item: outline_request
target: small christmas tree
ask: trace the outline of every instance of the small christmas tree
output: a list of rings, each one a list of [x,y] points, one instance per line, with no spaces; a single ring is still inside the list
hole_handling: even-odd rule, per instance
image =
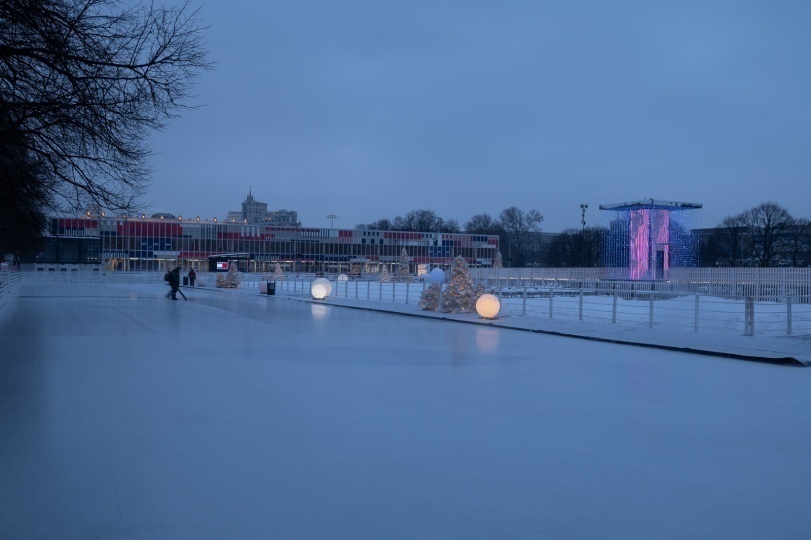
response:
[[[424,310],[436,311],[439,308],[441,295],[441,283],[432,283],[425,289],[424,289],[421,295],[419,303],[420,307]]]
[[[380,282],[384,282],[386,283],[391,282],[391,278],[386,267],[384,266],[383,265],[380,274]]]
[[[402,282],[407,282],[411,280],[409,269],[409,257],[406,249],[404,247],[401,252],[400,259],[396,271],[395,277],[395,281]]]
[[[499,269],[503,267],[502,260],[502,255],[500,251],[498,251],[492,266],[492,268],[497,269]]]
[[[476,285],[469,273],[465,259],[461,256],[457,256],[451,269],[451,274],[449,282],[442,294],[440,310],[447,313],[450,312],[454,313],[470,311],[475,311],[475,302],[482,293],[482,288]]]
[[[280,263],[276,262],[274,271],[273,280],[276,281],[283,281],[284,279],[284,273],[281,267]]]
[[[217,288],[238,288],[241,282],[236,264],[232,261],[230,261],[228,270],[226,274],[220,274],[217,276],[216,285]]]

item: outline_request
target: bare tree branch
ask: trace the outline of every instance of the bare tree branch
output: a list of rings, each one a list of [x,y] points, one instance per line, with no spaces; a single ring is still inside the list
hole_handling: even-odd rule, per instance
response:
[[[55,203],[80,208],[91,202],[116,210],[133,210],[135,200],[148,189],[150,170],[147,162],[152,152],[147,143],[149,132],[161,128],[182,110],[190,107],[190,90],[200,71],[212,68],[204,48],[204,29],[199,23],[199,13],[186,2],[177,7],[162,7],[150,2],[122,9],[116,0],[5,0],[0,3],[0,111],[9,123],[3,127],[22,136],[22,150],[48,166],[42,171],[52,179],[47,185]]]

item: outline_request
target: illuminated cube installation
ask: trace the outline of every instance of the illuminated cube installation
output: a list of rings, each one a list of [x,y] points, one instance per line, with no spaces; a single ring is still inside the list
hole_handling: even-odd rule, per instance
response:
[[[693,231],[696,226],[702,204],[665,201],[650,199],[642,201],[629,202],[599,206],[604,216],[608,234],[604,247],[603,260],[607,279],[652,280],[668,280],[670,267],[687,267],[696,266],[698,258],[698,243]]]

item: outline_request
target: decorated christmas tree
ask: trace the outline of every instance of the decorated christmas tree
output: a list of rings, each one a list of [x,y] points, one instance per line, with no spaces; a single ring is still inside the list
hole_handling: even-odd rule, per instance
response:
[[[283,281],[284,279],[284,273],[281,267],[280,263],[276,262],[274,271],[273,280],[276,281]]]
[[[498,251],[492,266],[492,268],[497,269],[499,269],[503,267],[502,260],[502,256],[500,251]]]
[[[391,282],[391,278],[389,273],[386,267],[384,266],[383,265],[380,274],[380,282],[387,282],[385,283]]]
[[[241,281],[237,267],[234,261],[230,261],[227,273],[225,274],[220,274],[217,276],[216,285],[217,288],[239,288]]]
[[[407,282],[411,280],[411,277],[409,271],[409,257],[406,249],[404,247],[401,252],[400,257],[396,271],[395,277],[395,281],[400,282]]]
[[[476,285],[469,273],[465,259],[461,256],[457,256],[451,269],[450,279],[448,285],[442,293],[440,311],[456,313],[470,311],[475,311],[475,303],[479,296],[483,293],[483,289]]]
[[[439,308],[442,288],[441,283],[432,283],[425,289],[424,289],[421,295],[419,303],[420,307],[424,310],[436,311]]]

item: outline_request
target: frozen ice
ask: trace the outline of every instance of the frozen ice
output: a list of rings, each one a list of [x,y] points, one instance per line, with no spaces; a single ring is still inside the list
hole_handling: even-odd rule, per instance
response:
[[[0,538],[769,538],[808,538],[811,518],[801,507],[811,496],[811,436],[809,370],[511,330],[492,325],[398,315],[275,296],[183,289],[190,300],[168,301],[163,285],[25,284],[0,325]]]

